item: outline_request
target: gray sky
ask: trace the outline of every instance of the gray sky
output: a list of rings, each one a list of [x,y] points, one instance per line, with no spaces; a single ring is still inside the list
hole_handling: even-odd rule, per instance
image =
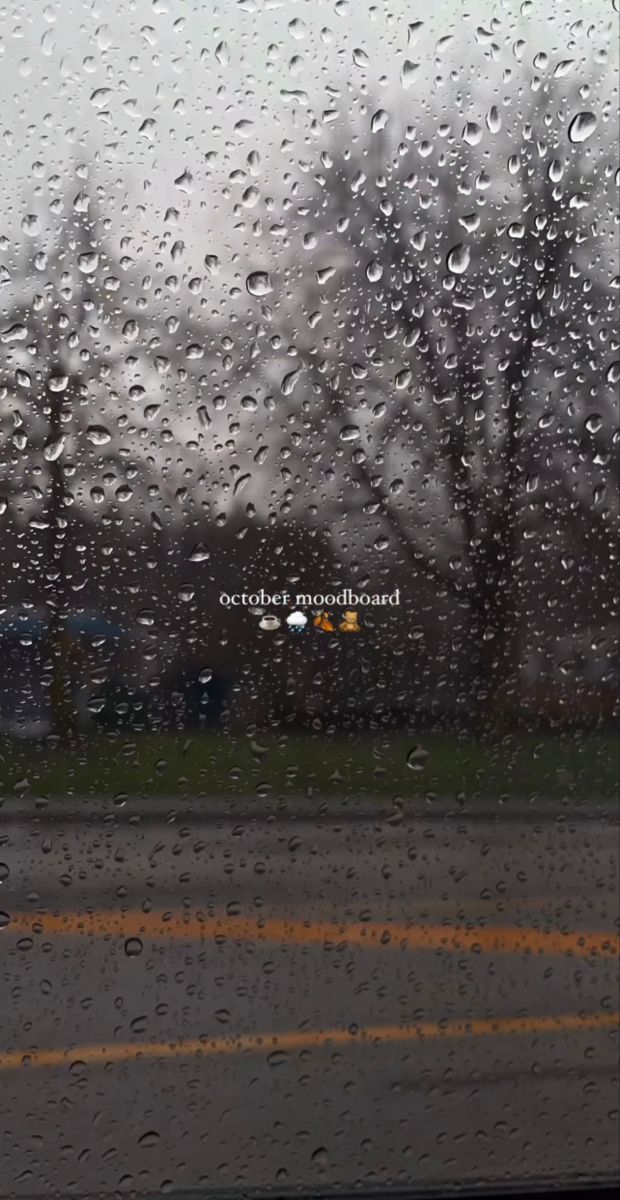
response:
[[[28,0],[3,6],[0,29],[1,182],[4,234],[12,234],[34,189],[39,186],[43,208],[49,195],[48,179],[72,162],[99,159],[98,177],[110,187],[116,227],[139,233],[145,257],[156,249],[167,207],[176,207],[190,259],[211,249],[224,259],[260,238],[255,257],[270,256],[269,239],[250,231],[257,218],[269,226],[269,197],[281,198],[289,193],[291,174],[303,178],[304,163],[315,161],[317,142],[326,132],[359,112],[359,94],[365,90],[388,107],[398,99],[404,122],[415,122],[429,95],[440,105],[445,94],[447,117],[455,87],[472,95],[472,117],[479,118],[490,90],[502,89],[506,69],[547,77],[560,60],[574,59],[573,78],[592,60],[617,55],[613,0],[524,0],[448,0],[432,6],[427,0],[225,0],[111,0],[95,3],[78,0]],[[262,161],[248,174],[247,154],[256,148]],[[532,65],[541,50],[549,55],[548,65]],[[241,201],[249,185],[253,188],[249,206]],[[131,210],[123,214],[122,203],[129,196]],[[144,205],[143,215],[133,212],[136,202]],[[188,170],[194,180],[182,182]]]

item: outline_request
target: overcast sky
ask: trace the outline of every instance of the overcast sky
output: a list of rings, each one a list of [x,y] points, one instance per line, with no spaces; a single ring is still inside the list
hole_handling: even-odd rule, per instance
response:
[[[249,183],[257,187],[256,208],[249,221],[269,213],[269,196],[286,196],[290,178],[304,172],[304,162],[316,160],[316,144],[328,125],[338,126],[358,111],[360,91],[403,109],[403,119],[415,122],[428,96],[448,110],[456,86],[472,94],[472,106],[484,105],[490,89],[509,90],[504,71],[549,75],[560,60],[574,59],[573,74],[616,53],[617,0],[524,0],[446,0],[433,6],[426,0],[255,0],[101,0],[97,4],[78,0],[25,0],[0,7],[1,190],[4,234],[13,234],[38,185],[43,206],[49,196],[48,176],[65,172],[69,163],[99,157],[98,178],[113,186],[116,228],[128,223],[144,240],[145,254],[161,235],[165,210],[176,207],[190,251],[194,239],[196,254],[243,245],[241,198]],[[258,149],[262,160],[248,179],[247,154]],[[541,51],[549,55],[548,65],[533,65]],[[132,212],[122,215],[122,200],[129,195]],[[136,202],[145,205],[142,219],[134,214]]]

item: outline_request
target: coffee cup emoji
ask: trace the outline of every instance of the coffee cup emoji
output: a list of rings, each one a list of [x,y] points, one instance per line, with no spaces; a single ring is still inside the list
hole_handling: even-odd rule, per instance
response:
[[[339,626],[339,631],[345,633],[361,632],[361,628],[359,623],[357,610],[345,610],[343,618]]]
[[[281,623],[280,619],[275,614],[264,614],[259,622],[259,626],[262,630],[271,631],[275,631],[280,627]]]
[[[335,627],[332,621],[331,621],[329,613],[322,611],[314,617],[313,622],[314,627],[323,632],[335,632]]]
[[[287,616],[286,621],[287,626],[290,631],[296,633],[300,633],[306,628],[308,621],[308,617],[302,612],[297,610],[292,612]]]

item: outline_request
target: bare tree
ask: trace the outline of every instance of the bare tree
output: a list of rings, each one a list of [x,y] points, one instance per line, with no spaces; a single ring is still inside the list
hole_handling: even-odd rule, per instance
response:
[[[93,194],[78,183],[78,192],[68,189],[51,203],[45,214],[28,213],[21,222],[26,236],[9,267],[4,268],[5,295],[0,336],[0,434],[4,435],[0,468],[0,490],[35,538],[41,530],[48,544],[38,563],[41,591],[48,614],[47,641],[49,653],[50,700],[54,732],[64,741],[72,735],[75,721],[71,681],[71,647],[66,625],[72,602],[68,555],[72,512],[93,512],[112,488],[110,504],[121,505],[131,493],[138,470],[134,453],[122,444],[121,433],[129,423],[132,389],[141,397],[147,390],[133,380],[142,365],[131,345],[139,332],[134,303],[140,288],[110,241],[111,223]]]
[[[299,229],[312,228],[311,251],[286,268],[286,297],[295,319],[280,322],[287,347],[296,357],[298,412],[303,429],[302,443],[321,447],[308,469],[336,473],[349,516],[357,503],[399,556],[455,608],[455,625],[469,629],[471,681],[476,702],[488,716],[516,699],[521,627],[524,619],[524,540],[561,527],[574,540],[577,526],[608,538],[613,498],[599,502],[612,471],[613,384],[617,382],[612,217],[609,183],[612,172],[611,141],[578,96],[549,87],[530,99],[522,87],[502,111],[492,105],[480,120],[467,119],[464,99],[455,95],[451,122],[431,111],[397,140],[398,117],[362,104],[363,128],[349,130],[321,150],[311,187],[298,199]],[[314,286],[307,286],[309,257],[315,267]]]

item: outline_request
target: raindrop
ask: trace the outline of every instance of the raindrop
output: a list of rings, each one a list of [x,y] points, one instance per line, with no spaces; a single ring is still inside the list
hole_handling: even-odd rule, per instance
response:
[[[409,385],[412,379],[412,371],[408,368],[404,368],[395,375],[395,385],[398,390],[403,390]]]
[[[450,249],[447,255],[446,262],[447,269],[453,274],[460,275],[465,273],[469,267],[471,255],[469,247],[463,243],[459,243]]]
[[[351,442],[358,439],[360,436],[360,428],[354,425],[345,425],[340,431],[340,440],[347,442]]]
[[[224,66],[228,65],[230,57],[230,47],[225,41],[221,41],[217,46],[215,50],[215,55],[216,59],[220,65]]]
[[[175,186],[185,193],[187,194],[191,194],[193,190],[193,176],[191,172],[186,169],[174,180]]]
[[[354,48],[352,54],[353,63],[358,67],[365,68],[369,66],[370,61],[368,56],[364,50],[360,48]]]
[[[378,109],[373,115],[371,121],[371,132],[374,133],[383,130],[387,125],[389,118],[388,113],[382,109]]]
[[[299,18],[293,18],[288,25],[288,30],[291,36],[296,40],[302,40],[306,35],[306,27],[303,21]]]
[[[103,445],[107,443],[111,440],[111,435],[109,431],[106,427],[99,425],[88,425],[86,432],[86,438],[94,445]]]
[[[81,253],[78,257],[78,266],[80,271],[85,274],[89,274],[97,270],[99,262],[99,257],[98,253],[93,251]]]
[[[424,23],[421,19],[408,24],[408,45],[414,45],[419,39],[420,31]]]
[[[289,373],[282,379],[281,388],[283,394],[287,396],[291,395],[296,384],[301,376],[301,370],[299,368],[294,371]]]
[[[473,121],[469,121],[464,125],[462,136],[464,141],[468,144],[472,146],[478,145],[482,138],[483,131],[480,125]]]
[[[262,271],[256,271],[249,274],[246,279],[246,288],[249,294],[257,297],[261,297],[267,295],[272,292],[273,288],[269,273]]]
[[[486,123],[489,130],[492,134],[499,132],[502,126],[502,121],[500,112],[497,106],[493,105],[489,110],[486,116]]]
[[[285,1050],[274,1050],[268,1055],[267,1060],[268,1066],[275,1067],[285,1064],[288,1060],[289,1056]]]
[[[94,90],[90,96],[90,101],[96,109],[104,108],[107,103],[109,98],[112,94],[112,89],[110,88],[103,87]]]
[[[69,380],[68,375],[58,375],[49,377],[47,385],[50,391],[54,393],[60,393],[66,390]]]
[[[137,937],[132,937],[125,940],[124,949],[126,956],[130,958],[139,956],[143,951],[143,943],[141,939]]]
[[[0,337],[3,343],[9,343],[13,341],[22,340],[26,338],[28,333],[26,326],[21,323],[16,323],[2,331]]]
[[[29,236],[35,236],[41,231],[41,225],[39,217],[35,214],[26,214],[22,219],[21,226],[22,230]]]
[[[407,753],[406,762],[410,769],[417,771],[422,770],[425,766],[429,756],[429,752],[417,744]]]
[[[242,138],[249,138],[254,132],[254,121],[243,119],[236,122],[234,128],[235,132]]]
[[[129,319],[124,324],[122,330],[123,336],[129,341],[135,341],[139,333],[139,327],[137,322],[133,319]]]
[[[201,563],[209,559],[210,553],[206,546],[202,542],[198,542],[189,554],[189,561],[199,563]]]
[[[403,63],[400,76],[403,88],[408,89],[413,83],[419,68],[420,63],[415,63],[407,59]]]
[[[611,363],[606,373],[606,379],[609,384],[614,385],[620,381],[620,359]]]
[[[157,1144],[160,1138],[160,1134],[154,1130],[148,1130],[139,1137],[138,1142],[138,1146],[149,1148]]]
[[[585,111],[577,114],[571,122],[568,131],[568,135],[571,142],[576,143],[584,142],[587,138],[591,136],[597,126],[597,119],[594,113],[589,111]]]
[[[90,198],[87,192],[81,191],[74,197],[73,204],[73,208],[75,212],[83,213],[87,212],[90,204]]]
[[[60,436],[48,439],[43,450],[43,455],[46,461],[51,462],[55,461],[62,455],[66,440],[65,434]]]
[[[373,283],[378,282],[382,277],[383,273],[383,269],[379,261],[373,258],[368,264],[366,268],[366,275],[369,281]]]
[[[459,217],[459,224],[468,232],[473,232],[479,228],[480,224],[480,215],[474,212],[474,213],[464,215],[463,217]]]

